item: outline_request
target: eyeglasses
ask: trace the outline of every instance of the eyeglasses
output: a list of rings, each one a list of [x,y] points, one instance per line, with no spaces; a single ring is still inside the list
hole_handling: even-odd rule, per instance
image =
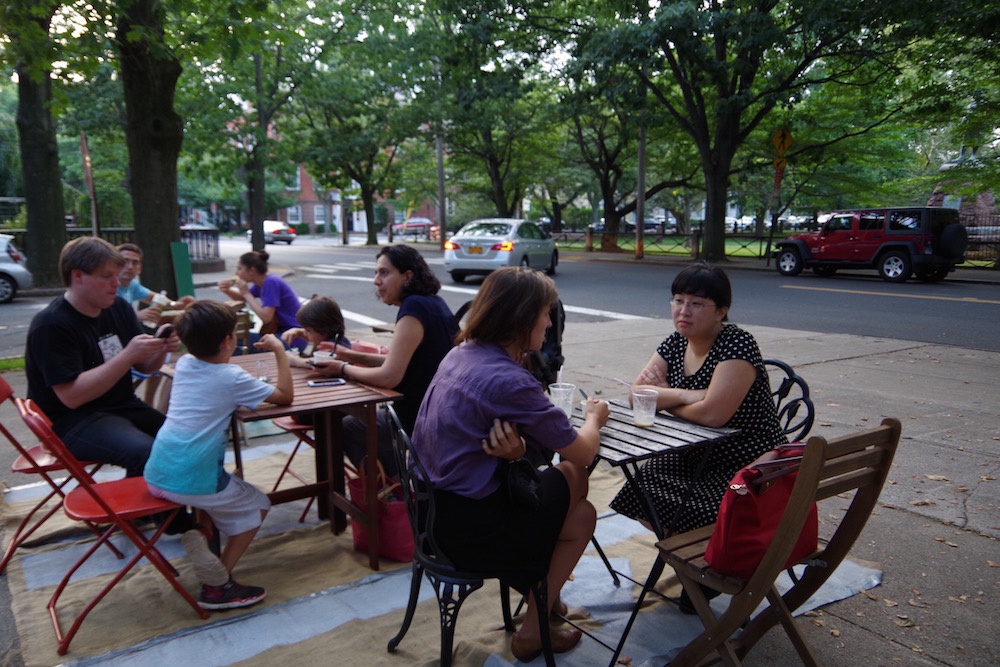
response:
[[[672,297],[670,301],[671,306],[678,309],[682,309],[686,306],[690,308],[693,312],[699,312],[708,307],[715,307],[714,303],[710,301],[705,301],[687,300],[676,297]]]

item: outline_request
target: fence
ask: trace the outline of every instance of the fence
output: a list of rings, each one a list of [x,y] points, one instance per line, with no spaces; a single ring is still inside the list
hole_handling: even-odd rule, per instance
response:
[[[194,272],[222,270],[224,263],[220,256],[219,243],[219,230],[214,227],[189,227],[180,229],[181,241],[187,245]],[[102,228],[99,236],[115,246],[128,242],[135,242],[135,230],[131,228]],[[27,230],[3,230],[3,233],[13,235],[15,245],[24,250]],[[91,235],[91,229],[66,227],[67,240]]]

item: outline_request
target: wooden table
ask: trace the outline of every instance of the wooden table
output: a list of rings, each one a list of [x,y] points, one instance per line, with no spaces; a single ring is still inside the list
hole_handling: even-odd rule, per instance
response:
[[[317,483],[277,491],[268,495],[275,504],[316,496],[320,519],[330,519],[331,531],[336,535],[346,529],[348,515],[369,528],[369,562],[372,569],[378,570],[378,500],[376,496],[378,467],[373,465],[367,466],[365,485],[368,508],[361,508],[351,502],[345,492],[345,482],[342,422],[343,415],[351,415],[363,420],[367,426],[367,455],[370,461],[378,460],[377,407],[381,403],[399,398],[401,393],[372,387],[351,381],[339,386],[308,387],[307,380],[325,377],[311,369],[291,368],[295,398],[291,405],[279,406],[264,403],[255,410],[239,410],[234,415],[241,423],[286,416],[313,415],[315,431]],[[255,375],[257,361],[266,361],[268,377],[277,378],[276,362],[273,353],[234,356],[230,361]]]
[[[695,480],[700,476],[714,445],[739,431],[732,428],[711,428],[692,423],[664,412],[657,412],[652,426],[640,427],[633,424],[631,407],[626,402],[610,401],[611,413],[608,423],[602,428],[598,458],[622,469],[626,477],[626,483],[632,486],[659,541],[671,533],[683,507],[689,499],[692,489],[689,488],[684,500],[665,526],[654,505],[648,491],[637,483],[636,476],[640,465],[645,461],[674,452],[702,448],[704,452],[695,474]],[[642,587],[627,624],[611,659],[610,666],[614,667],[616,663],[647,592],[655,586],[664,568],[664,562],[657,557],[644,584],[614,570],[595,539],[594,543],[617,586],[619,574]],[[578,428],[583,422],[582,411],[577,407],[571,420]]]

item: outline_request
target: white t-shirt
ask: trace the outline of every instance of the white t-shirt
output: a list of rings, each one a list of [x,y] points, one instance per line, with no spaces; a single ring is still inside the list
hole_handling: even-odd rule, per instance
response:
[[[255,408],[273,394],[274,386],[256,379],[239,366],[204,362],[189,354],[181,357],[176,366],[166,420],[156,436],[151,453],[144,470],[144,477],[150,484],[173,493],[193,495],[213,494],[224,489],[229,477],[223,466],[230,415],[239,407]]]

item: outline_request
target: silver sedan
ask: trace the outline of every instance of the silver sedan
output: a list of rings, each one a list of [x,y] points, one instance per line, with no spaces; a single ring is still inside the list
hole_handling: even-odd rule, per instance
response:
[[[510,266],[524,266],[546,271],[547,275],[555,275],[558,259],[558,251],[554,239],[533,222],[508,218],[491,218],[475,220],[467,224],[445,243],[444,266],[455,282],[463,282],[468,275],[485,275],[499,268]]]

